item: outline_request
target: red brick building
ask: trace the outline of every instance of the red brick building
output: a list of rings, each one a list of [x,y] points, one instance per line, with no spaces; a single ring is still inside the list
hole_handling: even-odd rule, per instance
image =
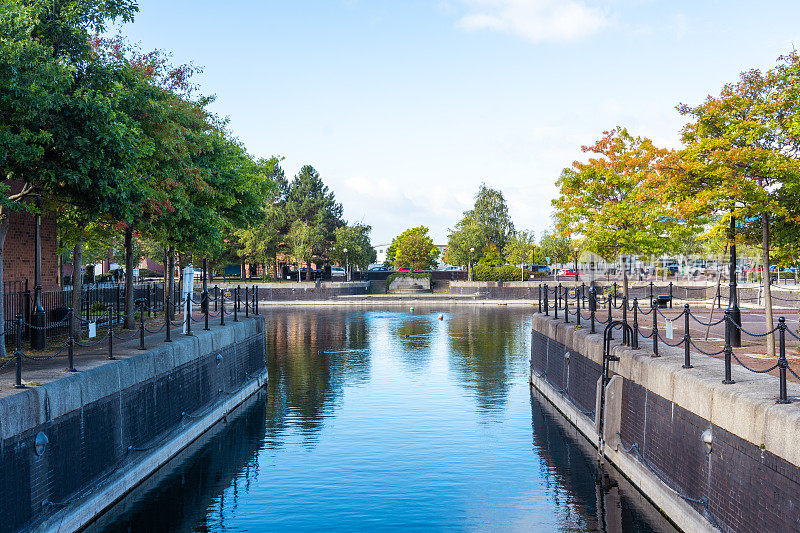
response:
[[[35,216],[30,214],[14,212],[9,215],[10,225],[5,243],[3,259],[4,284],[24,283],[28,278],[30,288],[33,289],[34,273],[35,239]],[[41,218],[42,286],[46,288],[57,288],[58,267],[57,262],[57,238],[56,217],[52,214],[44,213]]]

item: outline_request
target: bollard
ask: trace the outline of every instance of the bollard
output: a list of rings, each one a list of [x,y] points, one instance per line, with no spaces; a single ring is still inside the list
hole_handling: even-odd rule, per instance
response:
[[[139,330],[140,341],[139,350],[145,350],[145,322],[144,318],[145,318],[143,308],[140,311],[140,332]]]
[[[627,314],[628,308],[627,301],[627,297],[623,295],[622,298],[622,321],[625,326],[628,324],[627,319]],[[623,345],[630,346],[631,340],[627,327],[623,327]]]
[[[615,281],[613,284],[613,304],[615,308],[617,305],[617,284]]]
[[[114,360],[115,358],[113,352],[113,321],[111,317],[114,313],[114,305],[110,303],[108,308],[109,326],[109,330],[108,337],[109,341],[108,346],[108,360]]]
[[[22,314],[18,313],[16,316],[16,348],[15,352],[16,364],[15,388],[20,389],[25,387],[22,383],[22,352],[21,348],[22,340],[23,323]]]
[[[241,311],[240,307],[241,301],[240,294],[241,290],[241,286],[239,284],[236,289],[235,296],[235,310],[237,311]]]
[[[581,298],[577,293],[577,287],[576,290],[576,323],[579,328],[581,325]]]
[[[687,369],[694,368],[691,364],[690,357],[690,343],[691,339],[689,331],[690,323],[690,313],[689,304],[684,304],[684,327],[685,331],[684,338],[684,363],[682,366],[683,368]]]
[[[219,290],[218,286],[215,285],[214,290],[215,294],[214,307],[215,312],[218,310],[217,305],[217,303],[219,299]]]
[[[652,329],[653,355],[655,357],[659,357],[658,346],[658,340],[657,317],[658,313],[657,308],[657,303],[653,302],[652,310],[653,316],[652,325]]]
[[[731,330],[732,326],[731,321],[730,310],[726,309],[725,312],[725,335],[724,358],[724,366],[725,376],[722,384],[732,384],[736,382],[732,378],[732,372],[731,368],[732,362]]]
[[[239,292],[239,288],[238,286],[235,290],[234,294],[233,309],[233,322],[238,322],[238,312]]]
[[[245,317],[249,319],[249,290],[246,286],[245,289]]]
[[[544,284],[544,310],[545,316],[549,316],[549,289],[547,284]]]
[[[171,338],[170,329],[171,325],[168,311],[170,308],[170,295],[167,295],[166,300],[166,308],[167,312],[165,312],[165,321],[166,335],[165,342],[172,342]]]
[[[654,283],[651,281],[649,284],[649,296],[651,304],[652,307],[652,304],[654,296]]]
[[[718,284],[717,287],[717,292],[716,296],[717,302],[717,309],[721,309],[721,293],[720,284]]]
[[[203,301],[205,302],[204,321],[204,330],[207,331],[209,330],[209,304],[208,297],[209,295],[208,290],[203,290]]]
[[[560,304],[559,299],[560,285],[556,288],[554,288],[554,318],[558,320],[559,302]]]
[[[609,325],[612,321],[612,306],[611,302],[610,295],[605,298],[607,304],[608,316],[608,323]],[[613,337],[613,329],[612,329],[610,330],[609,331],[609,335]]]
[[[586,291],[585,282],[583,282],[581,286],[581,298],[583,302],[583,307],[585,310],[586,306]]]
[[[639,334],[638,325],[638,299],[634,297],[633,304],[633,320],[632,333],[631,346],[634,350],[639,348],[639,343],[638,338]]]
[[[191,293],[187,292],[185,306],[186,304],[185,312],[187,328],[186,331],[186,335],[192,335],[191,328],[192,323],[191,308]]]
[[[225,294],[223,291],[220,296],[217,297],[220,298],[220,325],[223,326],[225,325],[225,319],[224,321],[225,313]]]
[[[590,333],[596,333],[595,323],[596,315],[595,317],[597,304],[596,297],[596,289],[593,285],[590,291],[589,297],[590,319]]]
[[[780,317],[778,326],[779,332],[779,357],[778,362],[780,387],[779,398],[775,403],[782,404],[786,404],[790,403],[787,394],[787,377],[786,372],[788,365],[786,358],[785,343],[785,336],[786,326],[784,317]]]
[[[669,284],[669,297],[670,295],[669,302],[669,307],[672,308],[673,308],[673,282],[670,281]]]
[[[74,308],[70,307],[68,312],[69,316],[68,323],[69,328],[68,341],[68,372],[76,372],[74,365],[74,341],[73,328],[74,312]]]
[[[259,304],[258,291],[258,286],[254,286],[255,309],[255,314],[258,315],[260,314],[258,304]]]
[[[569,310],[568,305],[569,293],[569,289],[566,287],[564,287],[564,291],[563,295],[564,299],[564,321],[565,323],[569,323]]]

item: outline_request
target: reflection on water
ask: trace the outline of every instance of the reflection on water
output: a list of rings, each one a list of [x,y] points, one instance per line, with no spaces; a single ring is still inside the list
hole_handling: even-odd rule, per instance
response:
[[[250,414],[186,458],[169,475],[116,508],[110,530],[148,531],[162,529],[229,530],[406,529],[515,529],[541,531],[667,531],[665,521],[625,483],[611,473],[598,470],[591,448],[545,403],[530,393],[527,378],[529,370],[530,316],[527,308],[454,306],[450,308],[360,310],[332,307],[269,311],[266,318],[269,382],[255,425]]]

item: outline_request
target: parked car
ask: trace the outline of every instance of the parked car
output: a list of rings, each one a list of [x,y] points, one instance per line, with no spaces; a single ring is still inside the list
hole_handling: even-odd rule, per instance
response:
[[[462,267],[458,266],[448,265],[441,270],[444,271],[463,271]]]
[[[414,271],[410,268],[412,267],[402,267],[398,269],[397,272],[410,272]]]
[[[372,266],[374,267],[370,267],[368,270],[373,272],[377,271],[382,272],[386,272],[390,270],[387,267],[383,266]]]
[[[583,275],[583,273],[579,271],[577,271],[573,268],[570,268],[562,270],[560,275],[565,276],[573,276],[577,275],[579,276]]]
[[[333,266],[335,267],[331,267],[331,277],[344,277],[346,276],[346,272],[344,268],[343,267],[339,267]]]

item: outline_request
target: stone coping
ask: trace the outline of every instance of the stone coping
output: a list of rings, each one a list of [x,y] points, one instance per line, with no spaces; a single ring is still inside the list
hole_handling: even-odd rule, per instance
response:
[[[199,328],[191,335],[174,334],[172,343],[162,343],[147,351],[128,350],[126,356],[123,352],[113,361],[106,360],[88,369],[36,386],[29,387],[9,396],[0,398],[0,441],[15,436],[69,413],[100,399],[119,392],[134,385],[172,371],[176,368],[199,357],[248,338],[264,331],[264,319],[262,315],[205,331]]]
[[[765,374],[752,373],[734,364],[732,368],[732,376],[736,383],[727,385],[722,383],[724,372],[724,361],[692,351],[692,369],[683,369],[684,349],[659,345],[660,357],[653,357],[651,342],[640,338],[640,349],[636,350],[620,345],[621,330],[616,330],[612,353],[621,359],[610,363],[611,371],[690,411],[717,426],[795,465],[800,466],[800,390],[800,384],[789,381],[787,385],[788,397],[794,401],[789,404],[775,404],[779,391],[779,378]],[[602,365],[602,325],[598,325],[597,334],[589,334],[588,325],[576,330],[576,326],[535,312],[533,319],[533,329]]]

